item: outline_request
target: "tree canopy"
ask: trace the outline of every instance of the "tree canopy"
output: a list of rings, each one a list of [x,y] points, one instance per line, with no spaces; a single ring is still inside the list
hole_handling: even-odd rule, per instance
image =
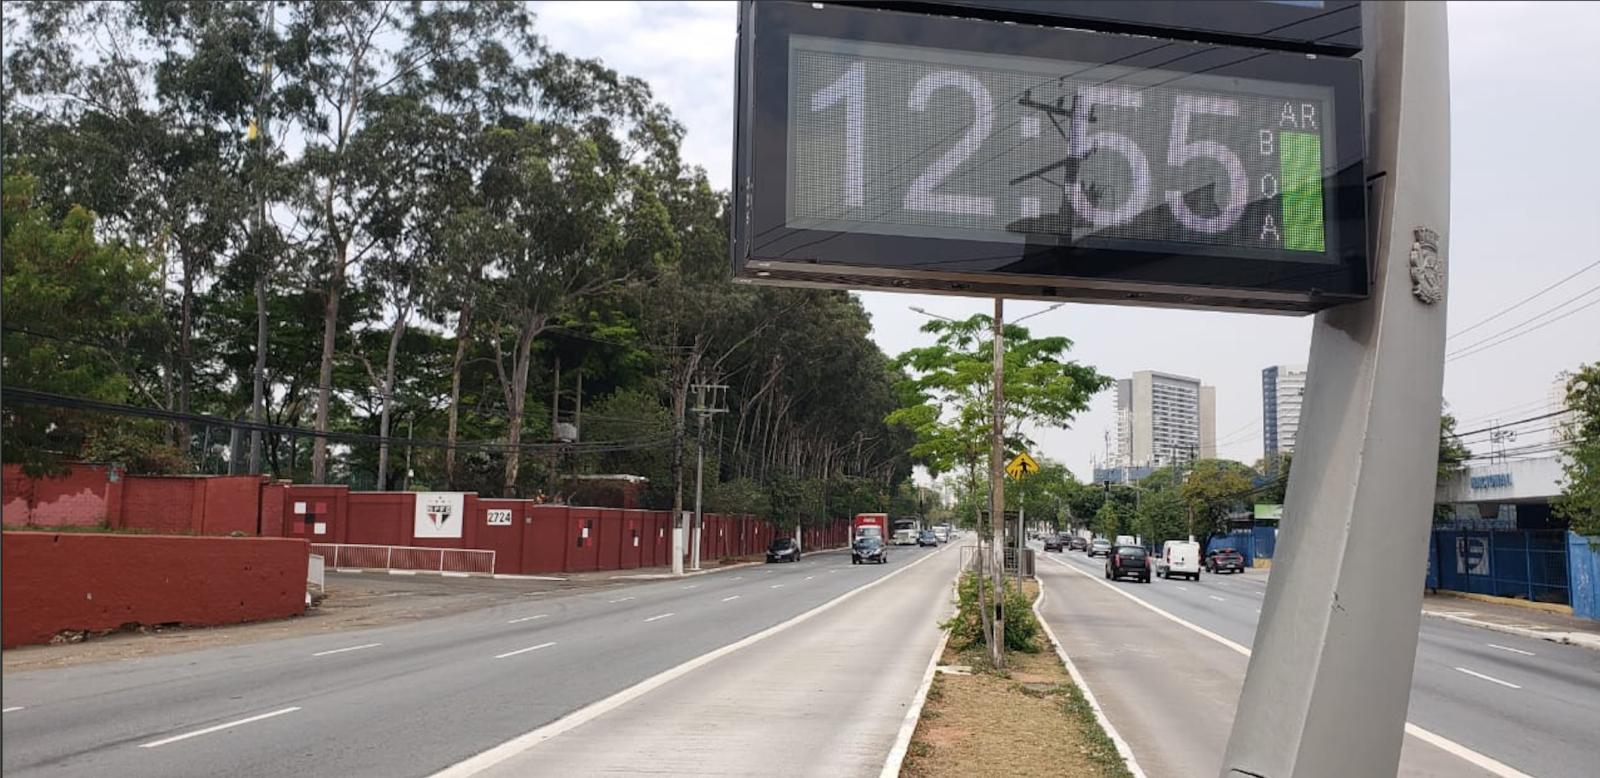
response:
[[[551,48],[526,4],[518,2],[7,3],[5,14],[5,365],[7,386],[45,394],[5,404],[4,459],[45,467],[87,457],[153,473],[261,472],[299,481],[562,497],[572,475],[627,473],[649,478],[648,505],[677,506],[697,442],[705,442],[707,509],[780,513],[793,524],[886,507],[911,472],[913,433],[885,419],[900,406],[903,373],[870,341],[870,321],[857,299],[843,292],[732,285],[728,260],[729,197],[680,156],[683,129],[644,81]],[[697,384],[726,385],[725,408],[700,432],[690,398]],[[156,422],[60,406],[79,397],[168,416]],[[259,421],[259,458],[235,419]]]

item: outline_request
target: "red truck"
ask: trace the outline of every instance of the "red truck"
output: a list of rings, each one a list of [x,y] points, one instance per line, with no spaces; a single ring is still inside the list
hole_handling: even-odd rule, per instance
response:
[[[855,516],[852,521],[851,542],[864,536],[874,536],[887,545],[891,538],[889,531],[889,515],[884,513],[863,513]]]

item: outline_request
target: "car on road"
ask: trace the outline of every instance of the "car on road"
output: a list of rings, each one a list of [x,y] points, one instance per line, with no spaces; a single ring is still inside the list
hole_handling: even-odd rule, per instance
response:
[[[1088,540],[1078,536],[1072,536],[1068,543],[1068,551],[1087,551],[1089,547]]]
[[[887,549],[881,539],[869,535],[857,539],[852,545],[852,564],[864,564],[869,562],[882,564],[887,562]]]
[[[1156,576],[1170,580],[1176,575],[1198,581],[1201,571],[1200,546],[1198,542],[1173,540],[1162,543],[1161,553],[1156,562]]]
[[[796,562],[801,559],[801,552],[798,544],[793,537],[778,537],[771,541],[766,551],[766,563],[785,561]]]
[[[1112,549],[1105,562],[1105,577],[1113,581],[1125,577],[1132,577],[1144,583],[1150,583],[1151,573],[1148,554],[1142,546],[1122,545]]]
[[[922,530],[918,535],[916,544],[920,547],[937,547],[940,541],[937,535],[931,530]]]
[[[1214,549],[1206,555],[1204,568],[1214,574],[1226,571],[1231,572],[1243,572],[1245,568],[1244,559],[1241,553],[1234,549]]]
[[[1103,538],[1095,538],[1089,545],[1087,549],[1088,557],[1105,556],[1109,557],[1113,548],[1111,543]]]
[[[1046,535],[1044,542],[1044,551],[1054,551],[1060,552],[1065,550],[1069,541],[1067,536],[1058,534],[1056,535]]]

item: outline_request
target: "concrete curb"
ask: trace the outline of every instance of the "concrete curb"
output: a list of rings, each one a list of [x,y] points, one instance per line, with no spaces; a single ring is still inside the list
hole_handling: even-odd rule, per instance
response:
[[[1573,616],[1572,606],[1554,603],[1532,602],[1517,598],[1503,597],[1445,589],[1437,589],[1433,592],[1439,596],[1445,596],[1455,598],[1538,611],[1560,615]]]
[[[1583,633],[1540,630],[1469,618],[1453,614],[1430,611],[1423,609],[1423,615],[1493,631],[1600,651],[1600,636]]]
[[[1044,583],[1042,578],[1039,582],[1039,594],[1032,607],[1035,616],[1072,679],[1089,704],[1100,727],[1112,741],[1128,770],[1136,778],[1147,778],[1137,762],[1131,747],[1120,735],[1107,717],[1087,683],[1066,652],[1063,645],[1051,628],[1042,613],[1041,607],[1045,597]]]

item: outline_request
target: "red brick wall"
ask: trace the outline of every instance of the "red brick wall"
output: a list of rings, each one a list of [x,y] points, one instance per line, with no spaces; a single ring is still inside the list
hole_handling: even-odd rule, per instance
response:
[[[1,642],[6,647],[45,642],[62,630],[111,630],[130,623],[216,625],[285,617],[303,612],[308,551],[306,542],[288,539],[18,532],[5,532],[0,565],[4,591]]]
[[[130,478],[124,482],[121,514],[111,522],[114,527],[143,529],[155,532],[182,534],[195,533],[196,489],[200,479],[190,478]],[[203,511],[203,493],[200,507]]]
[[[203,499],[200,526],[196,529],[200,534],[213,535],[226,535],[236,531],[248,535],[258,535],[260,530],[261,496],[264,479],[257,476],[242,476],[222,477],[203,478],[200,482]]]
[[[6,464],[0,472],[0,491],[4,495],[3,522],[7,525],[75,526],[92,526],[107,521],[108,474],[106,467],[94,465],[77,465],[66,475],[60,478],[32,479],[24,475],[19,465]]]

